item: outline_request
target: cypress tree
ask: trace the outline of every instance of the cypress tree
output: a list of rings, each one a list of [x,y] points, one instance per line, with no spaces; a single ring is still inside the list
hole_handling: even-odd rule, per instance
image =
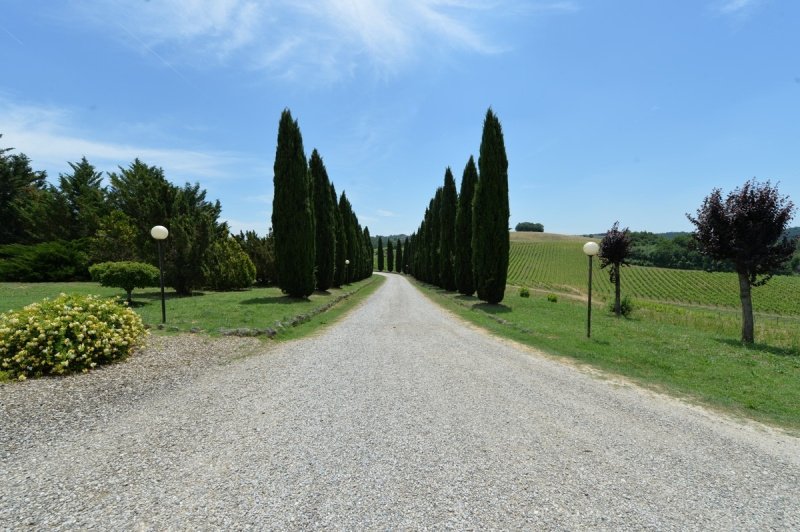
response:
[[[454,267],[457,292],[470,297],[475,291],[472,268],[472,210],[474,194],[478,179],[478,173],[472,156],[471,155],[463,173],[456,217],[455,242],[455,258]]]
[[[370,277],[374,269],[373,262],[374,250],[372,243],[370,232],[368,227],[365,227],[363,232],[364,252],[363,269],[363,278]]]
[[[394,271],[394,250],[393,246],[392,241],[387,239],[387,271],[390,272]]]
[[[378,237],[377,258],[377,264],[378,270],[382,272],[384,268],[384,252],[383,248],[382,237]]]
[[[406,236],[404,247],[404,261],[403,272],[409,275],[413,258],[413,249],[410,243],[412,238]]]
[[[338,203],[337,194],[334,185],[331,183],[331,194],[333,204],[338,206],[334,209],[334,215],[336,227],[336,254],[335,259],[334,286],[341,287],[346,281],[346,265],[345,263],[347,251],[347,240],[345,224]]]
[[[398,239],[396,243],[395,256],[395,271],[398,273],[402,273],[403,269],[404,256],[402,244],[401,240]]]
[[[316,260],[315,245],[315,236],[311,184],[298,121],[293,120],[289,110],[285,108],[280,119],[274,169],[274,191],[272,225],[275,237],[275,249],[278,286],[290,296],[307,298],[314,291],[315,283],[314,269]]]
[[[457,207],[457,194],[455,182],[450,168],[448,167],[445,172],[444,185],[442,189],[440,220],[440,268],[441,287],[449,291],[454,291],[456,288],[454,268],[455,252],[455,223]]]
[[[318,290],[324,291],[332,286],[335,268],[335,253],[336,241],[334,211],[334,205],[330,192],[330,184],[326,169],[322,160],[316,149],[312,153],[309,165],[314,188],[314,206],[316,238],[315,242],[316,254],[316,285]]]
[[[352,211],[352,207],[343,190],[339,200],[339,210],[341,217],[345,242],[345,246],[343,250],[343,255],[340,262],[343,275],[343,282],[348,284],[353,281],[357,263],[356,250],[358,244],[356,234],[356,226],[355,217]]]
[[[441,248],[441,210],[443,189],[439,186],[432,201],[431,208],[430,238],[429,259],[429,263],[431,282],[437,286],[442,287]]]
[[[497,304],[503,300],[507,276],[509,249],[508,219],[509,219],[507,160],[501,125],[499,121],[490,108],[487,112],[485,119],[478,163],[480,174],[473,205],[473,273],[479,299],[491,304]]]

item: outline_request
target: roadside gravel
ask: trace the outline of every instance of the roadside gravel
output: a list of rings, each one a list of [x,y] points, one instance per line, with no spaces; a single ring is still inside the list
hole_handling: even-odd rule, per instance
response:
[[[733,421],[696,407],[566,365],[510,343],[491,338],[437,308],[400,276],[392,275],[374,295],[335,326],[302,341],[276,344],[233,338],[218,340],[189,335],[154,339],[151,347],[124,363],[76,377],[0,385],[0,528],[65,529],[320,529],[515,529],[800,530],[800,440],[767,428]]]

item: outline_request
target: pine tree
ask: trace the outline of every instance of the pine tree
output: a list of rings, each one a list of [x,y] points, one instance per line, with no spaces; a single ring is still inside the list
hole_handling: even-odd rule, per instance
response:
[[[382,272],[384,269],[384,252],[383,248],[382,237],[378,237],[377,258],[377,266],[379,271]]]
[[[448,167],[445,172],[444,185],[442,189],[440,220],[440,268],[441,287],[449,291],[454,291],[456,288],[454,268],[455,252],[455,224],[457,205],[457,194],[455,182],[450,168]]]
[[[402,273],[403,269],[404,254],[403,251],[402,243],[399,239],[396,241],[395,258],[395,271],[398,273]]]
[[[508,221],[509,217],[507,159],[501,125],[499,121],[490,108],[485,119],[478,164],[480,174],[473,205],[473,273],[479,299],[491,304],[497,304],[503,300],[507,275],[509,252]]]
[[[454,264],[456,287],[459,293],[470,297],[475,291],[472,268],[472,208],[475,188],[478,180],[478,176],[473,157],[470,156],[463,173],[456,217],[455,242],[455,260]]]
[[[387,240],[387,271],[390,272],[394,271],[394,248],[391,240]]]
[[[310,161],[310,170],[314,188],[314,214],[315,218],[316,284],[318,290],[324,291],[331,287],[334,279],[336,239],[334,213],[335,204],[333,203],[330,191],[331,187],[325,166],[316,149],[312,153]]]
[[[289,110],[285,108],[280,119],[274,169],[274,191],[272,225],[275,237],[275,247],[278,286],[290,296],[306,298],[315,290],[315,236],[312,195],[312,185],[304,151],[300,129],[297,121],[293,120]]]

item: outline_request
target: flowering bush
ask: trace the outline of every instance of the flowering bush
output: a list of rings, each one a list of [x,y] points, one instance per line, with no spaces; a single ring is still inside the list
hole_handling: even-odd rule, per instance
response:
[[[0,370],[9,376],[20,380],[47,375],[61,375],[81,371],[86,372],[98,365],[125,358],[146,332],[140,316],[132,310],[121,306],[112,299],[101,299],[95,296],[61,295],[57,298],[32,304],[19,311],[13,311],[0,315]]]

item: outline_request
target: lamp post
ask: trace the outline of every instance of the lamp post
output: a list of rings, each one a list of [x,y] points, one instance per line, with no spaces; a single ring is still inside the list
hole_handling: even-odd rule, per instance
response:
[[[349,266],[350,262],[349,259],[346,259],[345,262],[346,267],[345,272],[345,282],[349,284],[350,283],[349,272]]]
[[[166,323],[165,298],[163,268],[163,252],[162,241],[168,237],[169,232],[167,228],[158,224],[151,229],[151,236],[156,240],[158,245],[160,278],[161,297],[162,317],[162,324]]]
[[[593,258],[599,251],[599,245],[595,242],[590,241],[583,245],[583,252],[588,256],[589,264],[588,293],[587,330],[587,338],[591,338],[591,321],[592,299],[592,274]]]

